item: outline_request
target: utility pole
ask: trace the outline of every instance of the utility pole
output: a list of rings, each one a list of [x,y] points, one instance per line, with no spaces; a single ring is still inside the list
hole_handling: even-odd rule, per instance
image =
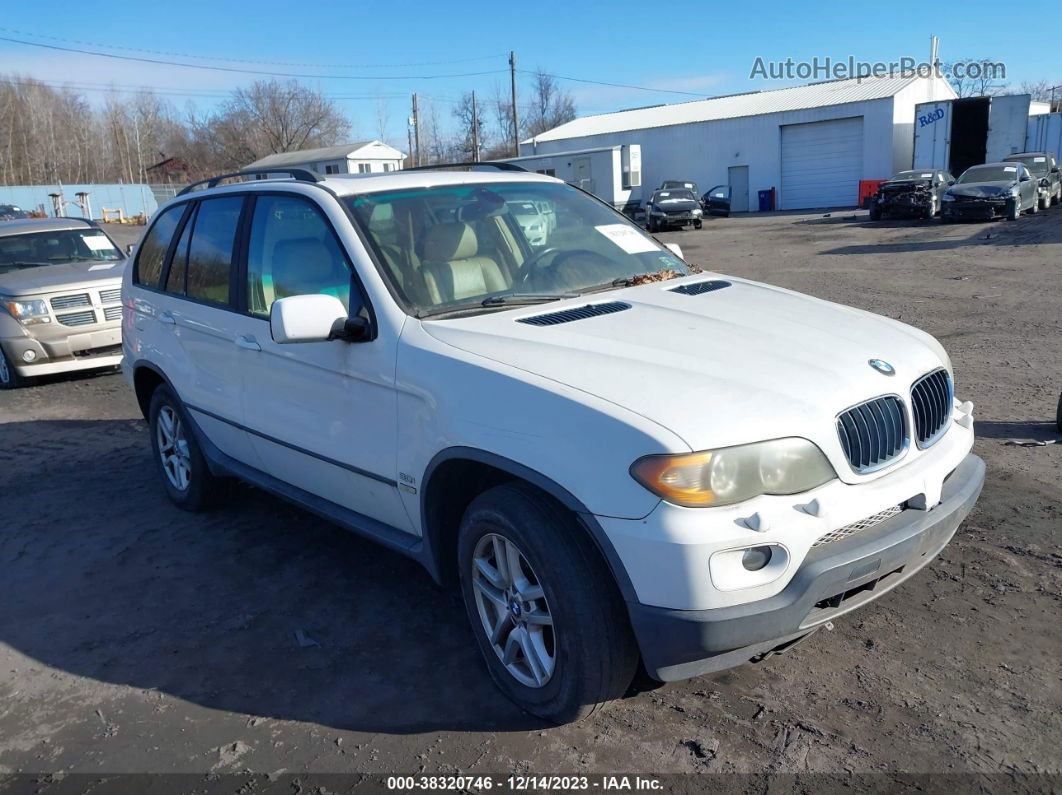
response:
[[[471,91],[471,100],[472,122],[471,127],[472,149],[472,162],[479,162],[479,137],[477,108],[475,91]]]
[[[517,103],[516,70],[516,60],[514,51],[510,51],[509,61],[511,76],[511,101],[512,117],[513,139],[513,156],[519,156],[519,127]]]
[[[415,152],[414,166],[421,166],[420,143],[420,133],[418,111],[417,93],[413,93],[412,98],[412,111]]]
[[[408,161],[411,168],[414,165],[413,132],[413,118],[411,115],[407,120],[407,131],[408,153]]]

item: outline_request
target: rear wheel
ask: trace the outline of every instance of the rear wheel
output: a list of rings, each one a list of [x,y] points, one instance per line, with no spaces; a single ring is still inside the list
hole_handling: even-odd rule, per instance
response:
[[[216,504],[222,493],[223,481],[212,474],[196,440],[185,410],[174,392],[167,385],[160,385],[153,393],[150,406],[149,421],[153,449],[163,484],[168,495],[177,507],[193,512],[203,510]]]
[[[558,724],[583,718],[605,702],[622,696],[633,679],[639,657],[622,600],[601,556],[568,511],[541,492],[523,484],[505,484],[477,496],[466,512],[459,531],[458,554],[462,593],[475,638],[494,682],[511,701],[530,713]]]
[[[0,348],[0,389],[14,389],[29,385],[33,380],[22,376],[16,372],[13,366],[7,358],[2,348]]]

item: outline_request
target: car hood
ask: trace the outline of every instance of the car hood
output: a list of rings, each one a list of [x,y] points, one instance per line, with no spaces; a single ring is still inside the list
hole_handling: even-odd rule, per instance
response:
[[[438,340],[460,349],[560,382],[633,411],[671,430],[695,451],[788,436],[811,438],[831,458],[840,476],[858,480],[845,464],[835,429],[836,414],[860,402],[886,393],[906,394],[913,380],[947,363],[946,353],[931,336],[896,321],[771,286],[728,277],[731,286],[694,296],[673,292],[678,285],[714,278],[706,273],[682,279],[650,284],[530,308],[454,320],[424,321],[424,329]],[[631,307],[622,311],[547,327],[518,322],[521,318],[615,300]],[[883,359],[895,367],[895,376],[885,376],[870,366],[869,359]]]
[[[11,296],[30,295],[99,287],[101,282],[120,281],[127,261],[123,259],[115,262],[83,261],[14,270],[6,273],[0,273],[0,294]]]
[[[982,198],[989,198],[998,196],[1007,192],[1016,184],[1014,181],[992,181],[994,182],[972,183],[951,186],[947,192],[953,195],[958,196]]]
[[[930,186],[932,180],[926,179],[904,179],[902,180],[890,180],[882,183],[881,188],[914,188],[920,186]]]
[[[683,212],[698,208],[699,204],[697,201],[688,199],[669,199],[656,200],[652,201],[654,208],[666,212]]]

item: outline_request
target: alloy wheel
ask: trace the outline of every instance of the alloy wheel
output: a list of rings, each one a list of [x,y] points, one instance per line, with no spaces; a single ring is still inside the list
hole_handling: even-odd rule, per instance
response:
[[[0,350],[0,383],[7,384],[11,382],[11,373],[4,353]]]
[[[185,491],[189,486],[191,474],[191,465],[189,447],[182,422],[176,411],[170,405],[163,405],[158,412],[156,426],[158,449],[164,473],[173,487],[180,491]]]
[[[478,541],[473,557],[472,585],[478,613],[486,636],[502,664],[514,679],[529,688],[541,688],[547,684],[555,671],[557,647],[553,619],[540,581],[524,555],[513,542],[498,534],[488,532]]]

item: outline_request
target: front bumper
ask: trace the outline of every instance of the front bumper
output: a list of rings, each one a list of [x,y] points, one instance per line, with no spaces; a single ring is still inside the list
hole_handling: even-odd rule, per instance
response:
[[[841,540],[812,549],[785,588],[768,599],[709,610],[679,610],[628,603],[629,613],[648,673],[661,681],[674,681],[737,665],[791,645],[833,619],[874,600],[911,577],[941,551],[976,502],[983,484],[986,469],[981,458],[969,453],[943,483],[940,503],[928,511],[909,509],[876,526]]]
[[[904,193],[879,197],[879,206],[883,212],[891,214],[922,214],[932,205],[932,197],[928,194]]]
[[[116,322],[97,330],[46,338],[38,338],[30,335],[2,338],[0,344],[10,365],[23,377],[32,377],[120,365],[122,359],[120,322]],[[26,351],[33,351],[34,357],[32,362],[27,363],[23,357]]]
[[[950,219],[989,220],[1006,215],[1010,201],[1005,199],[993,199],[965,202],[947,202],[942,204],[941,213],[942,217]]]

